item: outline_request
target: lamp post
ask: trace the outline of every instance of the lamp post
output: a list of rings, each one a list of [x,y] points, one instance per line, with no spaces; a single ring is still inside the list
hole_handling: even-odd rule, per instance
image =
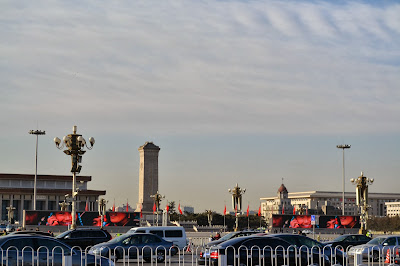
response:
[[[209,227],[213,226],[212,225],[213,214],[212,210],[206,210],[207,217],[208,219]]]
[[[35,170],[34,187],[33,205],[33,210],[36,210],[37,185],[37,171],[38,153],[38,136],[41,135],[45,135],[45,131],[37,130],[31,130],[30,129],[29,134],[36,135],[36,144],[35,161]]]
[[[374,181],[374,179],[363,176],[363,172],[361,172],[361,176],[355,179],[353,178],[349,180],[352,182],[355,186],[356,184],[356,202],[357,206],[361,209],[361,223],[360,234],[365,234],[368,228],[367,229],[368,213],[368,209],[372,206],[368,205],[368,185],[372,185]]]
[[[240,213],[242,205],[242,196],[246,191],[246,189],[241,189],[236,183],[236,186],[232,189],[228,189],[228,192],[232,194],[232,199],[233,207],[235,211],[235,231],[239,230],[238,229],[238,212]]]
[[[65,201],[67,200],[62,201],[64,202],[59,203],[61,211],[67,211],[67,209],[70,204]]]
[[[348,149],[352,146],[347,144],[344,144],[340,145],[335,146],[340,149],[342,149],[343,153],[342,159],[343,157],[342,170],[343,180],[342,187],[343,185],[342,200],[342,214],[344,217],[345,213],[345,163],[344,150],[347,149]]]
[[[157,223],[157,227],[158,225],[158,218],[160,203],[165,196],[161,195],[157,190],[156,194],[152,195],[149,196],[152,197],[154,199],[154,203],[156,207]]]
[[[8,206],[10,207],[6,207],[6,208],[8,212],[8,221],[11,225],[13,223],[14,211],[17,208],[13,207],[13,205]]]
[[[80,135],[76,133],[77,129],[77,126],[73,126],[73,133],[63,137],[63,142],[61,146],[61,140],[57,137],[54,138],[54,141],[58,149],[62,150],[65,145],[66,149],[63,151],[66,155],[71,156],[71,160],[72,164],[71,172],[73,173],[72,188],[72,208],[71,212],[72,220],[71,228],[76,230],[76,197],[78,193],[76,183],[76,174],[80,173],[82,166],[78,164],[82,162],[82,155],[87,151],[83,150],[85,147],[90,150],[92,149],[95,142],[94,138],[91,137],[89,138],[90,146],[86,145],[86,140]]]
[[[106,204],[109,202],[103,198],[101,198],[98,200],[99,208],[99,214],[101,217],[101,229],[103,229],[104,220],[104,216],[106,213]]]

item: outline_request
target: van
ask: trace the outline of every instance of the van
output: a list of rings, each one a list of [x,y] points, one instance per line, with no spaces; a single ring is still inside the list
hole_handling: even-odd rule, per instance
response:
[[[173,244],[177,246],[181,249],[188,245],[189,241],[189,240],[186,236],[186,234],[185,229],[181,226],[152,226],[148,227],[139,227],[131,228],[127,233],[131,234],[134,233],[150,233],[155,234],[164,239],[173,242]]]

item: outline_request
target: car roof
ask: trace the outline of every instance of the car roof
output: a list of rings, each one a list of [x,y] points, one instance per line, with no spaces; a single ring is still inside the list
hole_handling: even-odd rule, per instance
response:
[[[221,247],[223,247],[232,246],[238,243],[242,243],[249,240],[256,239],[268,239],[266,238],[273,239],[278,239],[282,241],[286,242],[290,245],[287,241],[279,238],[280,237],[275,237],[268,235],[262,236],[250,235],[248,236],[244,236],[230,239],[221,243],[216,246]]]

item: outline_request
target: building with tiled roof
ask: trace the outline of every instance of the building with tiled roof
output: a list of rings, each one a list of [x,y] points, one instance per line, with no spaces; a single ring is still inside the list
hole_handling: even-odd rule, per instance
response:
[[[18,221],[22,220],[23,210],[33,210],[33,205],[34,185],[35,175],[31,174],[0,174],[0,198],[1,220],[8,220],[8,212],[6,208],[11,205],[15,208],[14,215],[14,219]],[[36,210],[60,210],[59,203],[64,202],[66,194],[71,194],[72,190],[72,176],[54,175],[37,175],[36,198]],[[92,190],[88,189],[87,184],[92,180],[92,176],[77,176],[77,186],[79,190],[77,197],[77,211],[84,211],[87,203],[90,211],[98,211],[98,206],[97,201],[99,197],[106,194],[106,190]]]

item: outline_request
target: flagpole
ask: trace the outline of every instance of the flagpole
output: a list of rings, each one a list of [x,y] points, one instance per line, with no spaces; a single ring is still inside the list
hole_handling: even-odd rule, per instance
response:
[[[250,229],[249,224],[249,201],[248,204],[247,212],[248,226],[248,231]]]
[[[225,231],[226,225],[225,221],[226,211],[226,202],[224,201],[225,206],[224,211],[224,233]]]

